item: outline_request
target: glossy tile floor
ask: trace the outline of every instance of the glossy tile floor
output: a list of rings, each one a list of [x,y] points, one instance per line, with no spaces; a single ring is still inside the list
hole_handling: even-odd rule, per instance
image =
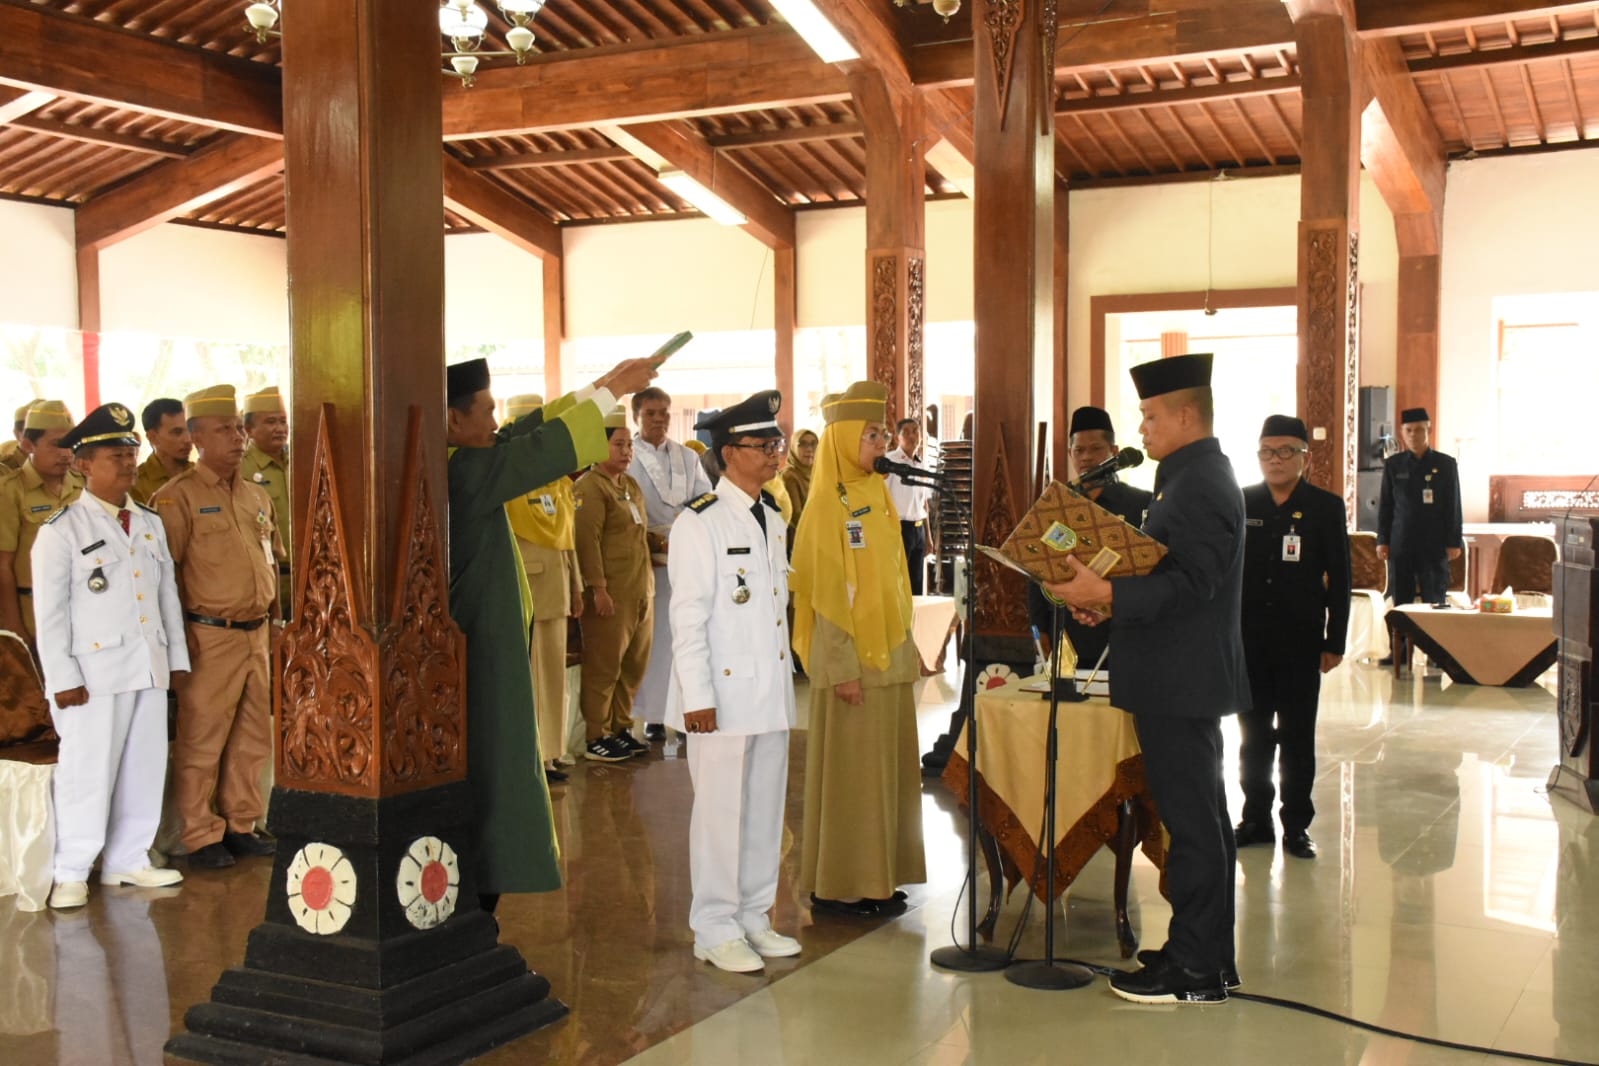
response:
[[[1421,1046],[1264,1004],[1236,1001],[1217,1007],[1139,1008],[1112,997],[1102,980],[1073,992],[1019,989],[999,974],[960,976],[931,969],[927,951],[950,942],[965,857],[954,805],[939,783],[928,783],[924,803],[930,883],[912,889],[913,910],[889,923],[810,917],[790,883],[797,855],[789,838],[775,925],[802,938],[806,953],[754,977],[724,974],[691,959],[685,844],[690,793],[686,767],[674,747],[623,767],[580,766],[556,800],[569,877],[564,893],[504,900],[503,939],[518,946],[573,1010],[566,1021],[487,1055],[481,1062],[780,1064],[1014,1064],[1108,1061],[1137,1063],[1456,1064],[1502,1061],[1498,1056]],[[1541,790],[1557,754],[1552,696],[1545,690],[1478,689],[1431,680],[1394,683],[1387,671],[1349,664],[1330,674],[1323,692],[1315,826],[1322,856],[1307,863],[1261,847],[1242,851],[1237,875],[1239,960],[1246,991],[1294,999],[1391,1028],[1478,1046],[1599,1062],[1599,822]],[[160,1063],[162,1044],[189,1004],[205,999],[220,970],[240,959],[246,934],[260,919],[270,866],[260,859],[159,894],[95,888],[90,907],[73,914],[22,914],[0,900],[0,1064]],[[1102,851],[1055,912],[1059,953],[1097,963],[1119,965],[1111,920],[1111,862]],[[1159,946],[1169,912],[1156,889],[1156,873],[1140,856],[1134,869],[1134,921],[1149,946]],[[939,679],[924,694],[921,725],[928,740],[947,723],[951,679]],[[791,834],[799,833],[804,735],[796,732],[788,814]],[[1020,954],[1036,958],[1043,940],[1036,906]],[[1023,909],[1019,893],[1001,920],[1005,936]]]

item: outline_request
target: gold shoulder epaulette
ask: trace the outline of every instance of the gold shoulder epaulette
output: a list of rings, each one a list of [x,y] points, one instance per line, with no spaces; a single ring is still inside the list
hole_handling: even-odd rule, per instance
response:
[[[697,513],[701,513],[716,502],[719,497],[714,493],[707,493],[703,494],[686,505],[688,509]]]

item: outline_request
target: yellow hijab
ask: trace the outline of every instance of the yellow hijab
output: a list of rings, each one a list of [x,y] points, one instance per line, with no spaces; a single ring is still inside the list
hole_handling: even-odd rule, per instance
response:
[[[850,419],[830,423],[822,434],[814,462],[814,490],[803,509],[795,537],[790,588],[795,595],[794,649],[808,663],[817,614],[850,635],[862,666],[879,672],[888,668],[892,652],[909,638],[912,622],[911,592],[898,515],[881,475],[861,469],[857,461],[867,421]],[[849,523],[859,522],[866,546],[851,548]]]

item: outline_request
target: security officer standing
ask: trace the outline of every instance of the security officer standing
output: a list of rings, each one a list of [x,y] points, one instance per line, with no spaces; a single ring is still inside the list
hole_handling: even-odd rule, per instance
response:
[[[1311,797],[1316,765],[1315,732],[1321,675],[1336,667],[1343,658],[1350,606],[1351,572],[1344,501],[1305,480],[1309,439],[1304,423],[1296,417],[1273,414],[1262,426],[1258,456],[1264,481],[1245,489],[1246,537],[1241,628],[1254,706],[1240,715],[1240,770],[1245,802],[1234,840],[1239,848],[1275,841],[1271,812],[1275,796],[1272,778],[1274,754],[1279,768],[1284,851],[1307,860],[1317,854],[1307,829],[1315,813]]]
[[[52,908],[70,908],[86,904],[90,868],[103,853],[102,884],[168,887],[183,880],[178,871],[151,868],[148,856],[159,823],[166,764],[166,689],[170,676],[188,671],[189,661],[173,566],[162,524],[153,511],[129,499],[140,446],[132,412],[118,403],[98,408],[61,439],[88,480],[86,492],[44,524],[32,549],[40,649],[54,722],[62,741],[53,783],[56,823]]]
[[[278,560],[279,580],[279,599],[283,620],[291,619],[292,585],[291,581],[292,525],[292,499],[290,493],[290,463],[287,451],[289,432],[286,408],[277,387],[269,387],[246,397],[243,404],[244,424],[249,440],[240,468],[241,476],[263,488],[271,500],[284,555]]]
[[[690,829],[691,924],[695,957],[731,972],[759,972],[765,958],[799,955],[800,943],[773,930],[769,918],[778,887],[790,731],[796,718],[787,624],[787,529],[774,499],[761,486],[776,475],[785,442],[775,417],[782,403],[778,391],[765,391],[699,421],[695,428],[710,430],[724,470],[716,492],[695,498],[672,526],[668,567],[673,584],[670,631],[674,654],[666,717],[673,728],[694,736],[686,751],[694,792]]]
[[[1245,521],[1243,500],[1228,460],[1215,437],[1210,354],[1192,354],[1141,364],[1130,371],[1141,401],[1141,432],[1146,451],[1161,462],[1144,531],[1167,547],[1167,554],[1150,574],[1105,580],[1072,558],[1073,578],[1048,590],[1073,606],[1085,624],[1104,618],[1095,609],[1108,604],[1114,610],[1118,661],[1137,668],[1112,671],[1110,701],[1133,715],[1149,785],[1171,839],[1165,872],[1173,911],[1165,946],[1141,954],[1142,970],[1114,975],[1109,982],[1117,996],[1143,1004],[1224,1002],[1227,988],[1237,986],[1234,935],[1235,844],[1226,802],[1220,720],[1251,705],[1241,637],[1241,598]]]
[[[193,446],[182,401],[172,398],[159,398],[149,402],[142,411],[141,421],[152,452],[138,468],[132,494],[137,502],[148,504],[167,481],[191,467]]]
[[[1414,602],[1418,593],[1423,603],[1440,604],[1446,602],[1451,564],[1463,551],[1461,497],[1456,459],[1429,448],[1430,416],[1425,408],[1413,408],[1402,411],[1400,433],[1406,448],[1385,462],[1379,508],[1377,535],[1377,556],[1389,563],[1388,593],[1396,606]]]
[[[179,710],[174,746],[172,796],[180,837],[191,867],[213,869],[234,865],[235,856],[272,855],[276,844],[254,831],[265,810],[261,776],[273,751],[270,670],[271,636],[277,619],[278,561],[283,551],[266,491],[239,475],[246,440],[232,385],[220,385],[188,395],[184,402],[200,461],[156,493],[154,505],[164,524],[177,572],[192,664],[187,681],[177,686]]]
[[[28,459],[16,473],[0,483],[0,627],[32,640],[35,628],[32,594],[31,550],[42,524],[59,510],[77,499],[83,488],[83,477],[72,469],[72,453],[60,443],[73,426],[73,420],[63,401],[40,400],[34,403],[26,414],[22,448]]]

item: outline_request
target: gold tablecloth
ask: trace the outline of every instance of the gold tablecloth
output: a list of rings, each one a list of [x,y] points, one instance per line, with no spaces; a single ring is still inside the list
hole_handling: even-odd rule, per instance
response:
[[[1460,683],[1494,686],[1528,686],[1555,662],[1556,650],[1551,608],[1525,608],[1506,615],[1454,609],[1436,610],[1428,606],[1411,604],[1395,608],[1387,616],[1389,628],[1399,637],[1410,639],[1438,661],[1452,679]]]
[[[937,661],[949,637],[950,628],[955,618],[955,601],[952,597],[938,596],[913,596],[913,622],[912,637],[924,664],[931,666]]]
[[[1072,883],[1096,852],[1117,836],[1119,806],[1131,800],[1141,848],[1158,869],[1165,869],[1165,834],[1145,780],[1141,753],[1131,717],[1100,697],[1085,702],[1060,704],[1056,793],[1055,887],[1057,896]],[[1024,681],[1016,680],[978,695],[979,737],[979,821],[998,842],[1010,882],[1026,879],[1041,900],[1045,893],[1045,868],[1037,845],[1044,826],[1044,790],[1049,701],[1038,694],[1020,691]],[[942,776],[947,786],[964,803],[968,790],[964,728]]]

